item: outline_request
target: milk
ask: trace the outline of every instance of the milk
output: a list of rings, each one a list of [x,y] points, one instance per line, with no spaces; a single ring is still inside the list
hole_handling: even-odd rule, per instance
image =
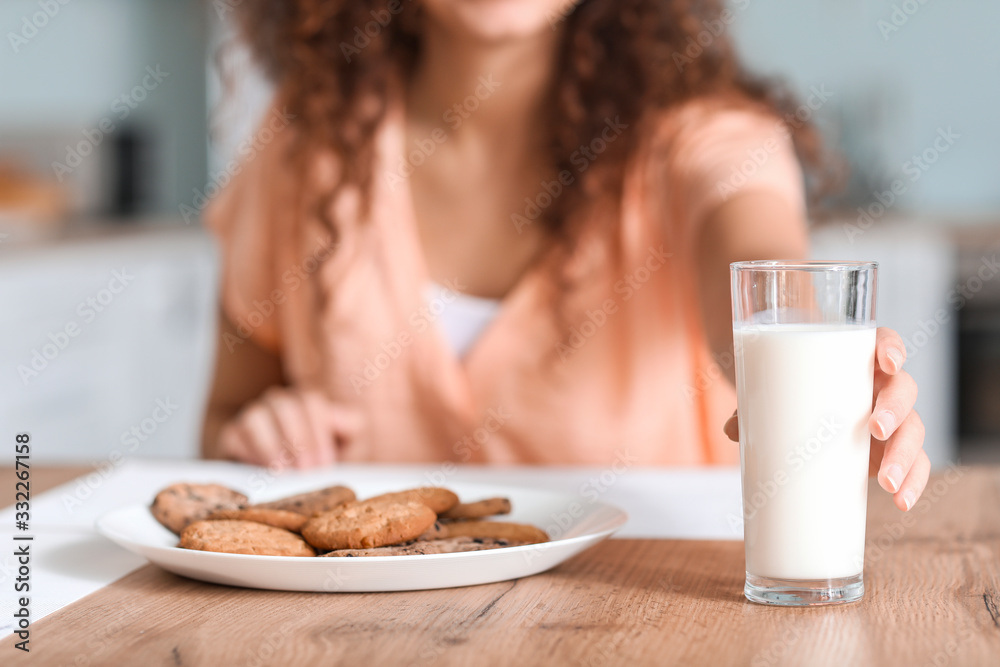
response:
[[[741,326],[734,330],[743,488],[746,569],[749,574],[777,579],[806,580],[848,577],[860,574],[863,569],[870,435],[867,424],[871,414],[876,333],[874,327],[802,324]]]

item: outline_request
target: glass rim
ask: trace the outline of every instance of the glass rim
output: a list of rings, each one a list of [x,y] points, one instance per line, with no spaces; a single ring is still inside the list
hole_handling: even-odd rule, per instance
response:
[[[733,262],[730,266],[732,271],[784,271],[788,270],[811,271],[847,271],[878,270],[878,261],[804,260],[754,260]]]

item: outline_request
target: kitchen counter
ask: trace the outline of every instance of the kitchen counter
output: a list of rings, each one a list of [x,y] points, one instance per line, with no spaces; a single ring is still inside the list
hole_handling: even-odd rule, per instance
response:
[[[860,665],[994,665],[1000,646],[1000,468],[951,468],[934,474],[920,503],[906,516],[893,507],[888,495],[873,487],[870,493],[864,600],[852,605],[803,609],[763,607],[743,599],[743,544],[737,539],[679,539],[685,521],[723,528],[720,519],[738,493],[738,471],[627,470],[607,492],[607,500],[640,517],[621,533],[630,539],[611,539],[548,572],[530,578],[466,588],[382,594],[294,593],[240,589],[192,581],[145,564],[31,625],[31,654],[15,650],[13,636],[0,643],[4,665],[95,664],[154,664],[360,664],[383,665],[553,664]],[[118,476],[97,487],[73,516],[80,520],[133,498],[151,496],[165,479],[246,479],[247,467],[193,462],[163,466],[127,464],[132,498],[122,498]],[[539,485],[556,490],[577,489],[593,470],[461,467],[454,480]],[[40,531],[85,530],[61,525],[71,514],[51,508],[46,517],[32,516]],[[32,491],[66,480],[73,470],[32,470]],[[389,468],[355,466],[326,472],[326,476],[376,475]],[[81,482],[71,482],[36,503],[55,509],[53,502],[75,493]],[[88,565],[64,558],[64,569],[88,572]],[[6,531],[12,517],[10,510],[0,513]],[[13,480],[9,467],[1,479]]]

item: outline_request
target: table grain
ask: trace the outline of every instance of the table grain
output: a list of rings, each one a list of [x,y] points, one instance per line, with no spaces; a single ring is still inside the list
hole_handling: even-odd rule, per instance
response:
[[[764,607],[743,599],[743,544],[731,541],[609,540],[544,574],[514,581],[456,589],[378,594],[318,594],[247,590],[187,580],[149,565],[32,625],[31,654],[13,650],[13,637],[0,644],[3,665],[301,665],[324,664],[397,665],[588,665],[643,664],[780,666],[785,665],[933,666],[1000,665],[1000,468],[953,468],[934,474],[922,500],[905,516],[873,484],[870,497],[864,600],[851,605],[803,609]],[[33,470],[33,492],[67,479],[68,471]]]

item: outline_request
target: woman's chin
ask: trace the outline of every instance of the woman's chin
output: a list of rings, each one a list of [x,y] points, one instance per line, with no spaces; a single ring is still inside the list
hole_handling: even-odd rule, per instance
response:
[[[542,2],[526,0],[432,0],[424,4],[429,17],[450,31],[468,38],[486,42],[515,41],[536,36],[541,33],[554,31],[562,19],[561,7],[567,2],[550,0]]]

